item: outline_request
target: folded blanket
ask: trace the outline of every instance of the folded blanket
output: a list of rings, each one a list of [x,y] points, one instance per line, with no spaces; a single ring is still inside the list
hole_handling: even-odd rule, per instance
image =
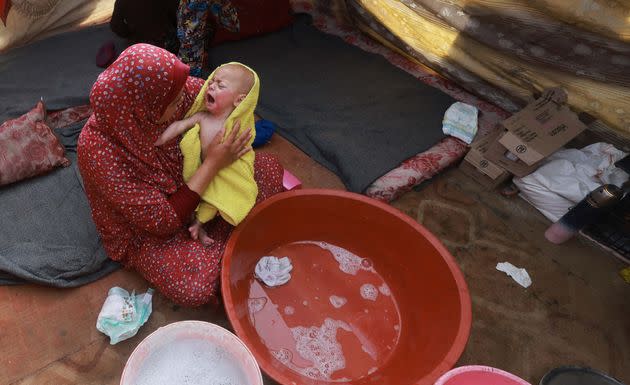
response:
[[[235,226],[242,221],[252,208],[259,192],[254,177],[253,161],[255,156],[254,152],[250,151],[229,166],[219,171],[201,196],[202,201],[196,210],[197,219],[204,223],[215,217],[217,212],[229,223]],[[225,122],[225,137],[231,133],[235,122],[240,121],[240,132],[252,127],[252,137],[248,143],[250,146],[254,140],[254,111],[258,100],[260,84],[258,76],[252,69],[238,62],[231,62],[223,65],[233,64],[241,65],[249,69],[254,74],[254,84],[244,100],[238,105]],[[189,180],[201,164],[201,144],[199,135],[200,127],[198,123],[185,133],[180,143],[180,147],[184,158],[183,176],[185,181]],[[187,114],[186,118],[205,109],[204,98],[209,83],[214,76],[218,67],[208,78]]]
[[[54,169],[48,174],[0,187],[0,275],[0,285],[24,283],[28,282],[57,287],[75,287],[92,282],[120,268],[119,264],[108,258],[99,239],[99,235],[91,216],[90,206],[82,186],[82,182],[76,160],[76,141],[85,121],[80,121],[63,128],[56,128],[55,132],[66,149],[66,156],[72,163],[69,167]]]

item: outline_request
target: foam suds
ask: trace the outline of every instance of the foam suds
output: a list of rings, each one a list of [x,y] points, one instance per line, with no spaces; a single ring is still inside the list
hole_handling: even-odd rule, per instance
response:
[[[292,362],[293,356],[291,351],[285,348],[278,350],[270,350],[270,352],[276,359],[289,368],[303,376],[314,379],[322,379],[319,370],[313,367],[309,367],[303,368],[296,365]],[[330,381],[334,382],[349,382],[351,379],[345,378],[332,380]]]
[[[382,283],[384,284],[380,285],[378,289],[379,289],[380,293],[386,296],[390,296],[391,294],[391,292],[388,285],[386,283]]]
[[[374,361],[376,361],[377,355],[377,354],[373,347],[369,347],[365,345],[362,345],[361,347],[363,351],[369,355]]]
[[[309,302],[305,300],[301,303],[305,306],[308,306]]]
[[[294,370],[305,376],[317,380],[331,380],[331,376],[334,372],[344,368],[346,364],[341,345],[337,340],[336,335],[339,328],[348,331],[352,330],[345,322],[326,318],[322,327],[303,327],[301,326],[290,328],[296,343],[296,349],[301,357],[312,362],[312,366],[304,368],[295,367],[289,360],[290,366],[286,360],[287,354],[283,352],[281,354],[277,352],[273,355]]]
[[[379,292],[375,286],[371,284],[363,284],[360,289],[360,293],[363,298],[367,300],[376,301],[376,300],[378,296]]]
[[[238,365],[238,360],[224,349],[215,345],[208,341],[200,340],[186,339],[173,342],[156,350],[145,359],[134,381],[136,385],[170,385],[174,384],[189,385],[240,385],[247,384],[246,375]]]
[[[328,250],[339,264],[340,270],[347,274],[356,275],[359,270],[364,270],[372,272],[375,272],[372,265],[371,261],[360,257],[343,248],[321,241],[305,241],[299,243],[312,244],[317,245],[323,249]]]
[[[248,299],[248,306],[249,314],[252,315],[262,310],[266,304],[267,303],[267,299],[263,297],[259,297],[261,298],[252,298]]]
[[[288,366],[292,364],[292,354],[290,350],[286,349],[282,349],[278,350],[270,350],[270,353],[279,361],[284,364]]]
[[[336,308],[339,308],[343,306],[347,303],[347,299],[346,298],[334,295],[331,295],[329,298],[330,303]]]
[[[286,306],[284,309],[284,313],[287,315],[293,315],[295,313],[295,309],[291,306]]]

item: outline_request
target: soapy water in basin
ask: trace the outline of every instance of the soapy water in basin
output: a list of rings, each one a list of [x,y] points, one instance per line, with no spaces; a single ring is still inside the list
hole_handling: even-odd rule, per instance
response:
[[[313,365],[309,367],[303,368],[298,367],[292,363],[291,358],[292,354],[291,351],[284,349],[277,351],[271,351],[275,358],[292,369],[309,378],[330,380],[333,372],[345,368],[346,365],[341,346],[336,338],[337,330],[341,328],[347,331],[351,331],[351,329],[345,322],[326,318],[322,327],[295,327],[290,329],[296,342],[296,348],[301,357],[311,361]]]
[[[370,259],[363,258],[341,247],[324,242],[312,241],[301,241],[283,245],[264,255],[288,256],[293,263],[292,279],[284,286],[268,287],[251,276],[248,303],[249,319],[264,344],[275,358],[289,369],[307,378],[331,382],[349,382],[369,375],[385,364],[397,345],[400,335],[400,314],[394,295],[390,292],[389,287],[375,269]]]
[[[370,284],[365,284],[361,286],[360,291],[361,297],[367,300],[376,301],[376,300],[378,296],[379,292],[374,285]]]
[[[373,272],[375,272],[369,259],[363,258],[360,257],[343,248],[325,242],[317,241],[303,241],[296,244],[311,244],[316,245],[323,249],[328,250],[339,264],[339,269],[344,272],[351,275],[356,275],[358,271],[363,270]]]
[[[208,341],[192,339],[182,339],[161,347],[149,355],[144,361],[135,381],[136,385],[242,385],[247,384],[247,378],[244,372],[238,365],[238,360],[223,348],[215,345]]]
[[[329,298],[330,303],[336,308],[340,308],[341,307],[347,303],[347,299],[343,297],[340,297],[335,295],[331,295]]]
[[[386,296],[392,295],[391,294],[391,292],[389,288],[386,283],[384,283],[378,288],[380,292],[380,293]]]

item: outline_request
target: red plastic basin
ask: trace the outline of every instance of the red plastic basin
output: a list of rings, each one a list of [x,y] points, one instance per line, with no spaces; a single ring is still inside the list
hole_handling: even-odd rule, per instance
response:
[[[226,247],[222,272],[222,288],[227,314],[237,334],[250,349],[263,370],[282,385],[321,385],[330,383],[396,385],[432,385],[437,378],[451,368],[462,353],[469,335],[471,323],[471,307],[469,293],[462,274],[450,253],[429,231],[401,212],[387,205],[361,195],[334,190],[299,190],[279,194],[259,204],[233,233]],[[254,278],[256,261],[267,255],[290,258],[293,265],[292,278],[287,284],[277,287],[267,287]]]

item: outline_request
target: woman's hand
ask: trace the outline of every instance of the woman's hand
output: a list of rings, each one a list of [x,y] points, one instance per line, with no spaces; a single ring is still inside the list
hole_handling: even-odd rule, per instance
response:
[[[204,162],[212,162],[220,169],[228,166],[251,150],[253,149],[248,144],[248,142],[251,138],[251,127],[239,135],[240,127],[240,123],[238,120],[234,125],[230,134],[221,142],[225,132],[225,127],[216,135],[206,149],[206,157]]]
[[[187,182],[188,187],[193,191],[200,195],[202,194],[216,174],[223,168],[231,164],[252,149],[247,143],[251,138],[251,127],[240,135],[238,134],[240,127],[240,122],[236,122],[230,134],[222,143],[221,141],[225,131],[225,127],[216,135],[210,144],[206,147],[206,156],[201,165]]]

